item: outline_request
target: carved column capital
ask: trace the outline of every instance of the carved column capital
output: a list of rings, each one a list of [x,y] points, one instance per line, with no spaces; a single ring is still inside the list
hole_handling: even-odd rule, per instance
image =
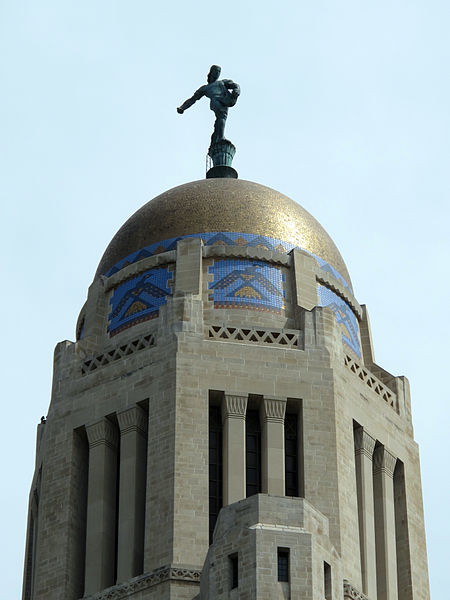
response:
[[[86,426],[86,430],[89,446],[90,449],[103,444],[115,449],[118,447],[118,434],[117,429],[106,417],[99,420]]]
[[[230,418],[245,419],[246,410],[247,408],[248,396],[243,394],[233,393],[229,393],[225,392],[224,397],[222,404],[222,415],[223,419]]]
[[[262,406],[262,415],[265,422],[279,422],[283,423],[286,409],[287,398],[264,396]]]
[[[387,475],[392,478],[394,473],[395,466],[397,459],[394,455],[387,450],[384,446],[380,446],[375,449],[374,454],[374,473],[377,474],[383,472]]]
[[[147,416],[144,410],[138,406],[135,405],[117,413],[117,417],[121,435],[124,435],[129,432],[137,432],[145,436],[147,429]]]
[[[355,453],[358,455],[362,454],[371,460],[372,460],[376,441],[363,427],[359,427],[354,431],[355,443]]]

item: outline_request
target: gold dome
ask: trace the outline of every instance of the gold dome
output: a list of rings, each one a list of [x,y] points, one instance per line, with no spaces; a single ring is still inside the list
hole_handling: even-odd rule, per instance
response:
[[[96,276],[104,274],[119,261],[133,252],[154,243],[189,234],[213,232],[232,232],[254,234],[270,237],[293,244],[321,258],[337,270],[346,281],[351,284],[345,263],[331,238],[317,221],[302,207],[286,196],[272,189],[256,183],[239,179],[215,178],[191,182],[166,191],[146,204],[130,217],[115,235],[101,259]]]

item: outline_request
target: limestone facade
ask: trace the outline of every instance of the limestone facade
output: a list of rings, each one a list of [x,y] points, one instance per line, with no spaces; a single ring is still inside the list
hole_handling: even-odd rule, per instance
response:
[[[134,599],[169,599],[184,600],[298,598],[310,600],[361,598],[372,600],[426,600],[429,596],[418,448],[413,438],[408,381],[393,376],[374,363],[367,310],[332,272],[324,272],[312,255],[294,248],[288,255],[258,247],[205,246],[200,238],[180,239],[174,249],[136,261],[108,277],[98,277],[91,286],[77,326],[78,341],[61,341],[55,348],[52,397],[46,422],[39,426],[35,477],[31,486],[23,600]],[[277,313],[247,307],[216,307],[210,293],[214,282],[211,269],[217,259],[246,259],[277,266],[284,283],[283,305]],[[115,331],[111,329],[112,297],[120,285],[155,267],[167,268],[167,298],[155,317]],[[349,305],[359,325],[361,357],[342,341],[342,328],[332,308],[320,306],[319,286],[323,286]],[[211,444],[211,416],[215,409],[218,421],[219,515],[210,540]],[[250,416],[255,424],[256,492],[248,497]],[[294,428],[295,449],[287,453],[287,422]],[[297,493],[286,495],[288,476]]]

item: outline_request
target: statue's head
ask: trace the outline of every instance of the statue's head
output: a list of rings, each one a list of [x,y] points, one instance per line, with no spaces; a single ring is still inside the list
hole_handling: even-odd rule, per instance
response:
[[[219,78],[221,71],[221,67],[217,65],[212,65],[209,71],[207,78],[208,83],[211,83],[215,81]]]

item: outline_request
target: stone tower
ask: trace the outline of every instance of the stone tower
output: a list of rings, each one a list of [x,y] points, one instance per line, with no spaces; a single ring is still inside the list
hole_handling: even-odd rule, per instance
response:
[[[390,374],[374,362],[367,307],[358,303],[344,262],[332,240],[313,217],[292,200],[269,188],[239,179],[214,177],[170,189],[141,208],[119,230],[104,253],[78,320],[75,342],[63,341],[55,349],[53,388],[47,420],[38,425],[36,467],[31,489],[23,593],[23,600],[129,599],[200,599],[421,600],[429,598],[418,448],[413,439],[408,380]]]

